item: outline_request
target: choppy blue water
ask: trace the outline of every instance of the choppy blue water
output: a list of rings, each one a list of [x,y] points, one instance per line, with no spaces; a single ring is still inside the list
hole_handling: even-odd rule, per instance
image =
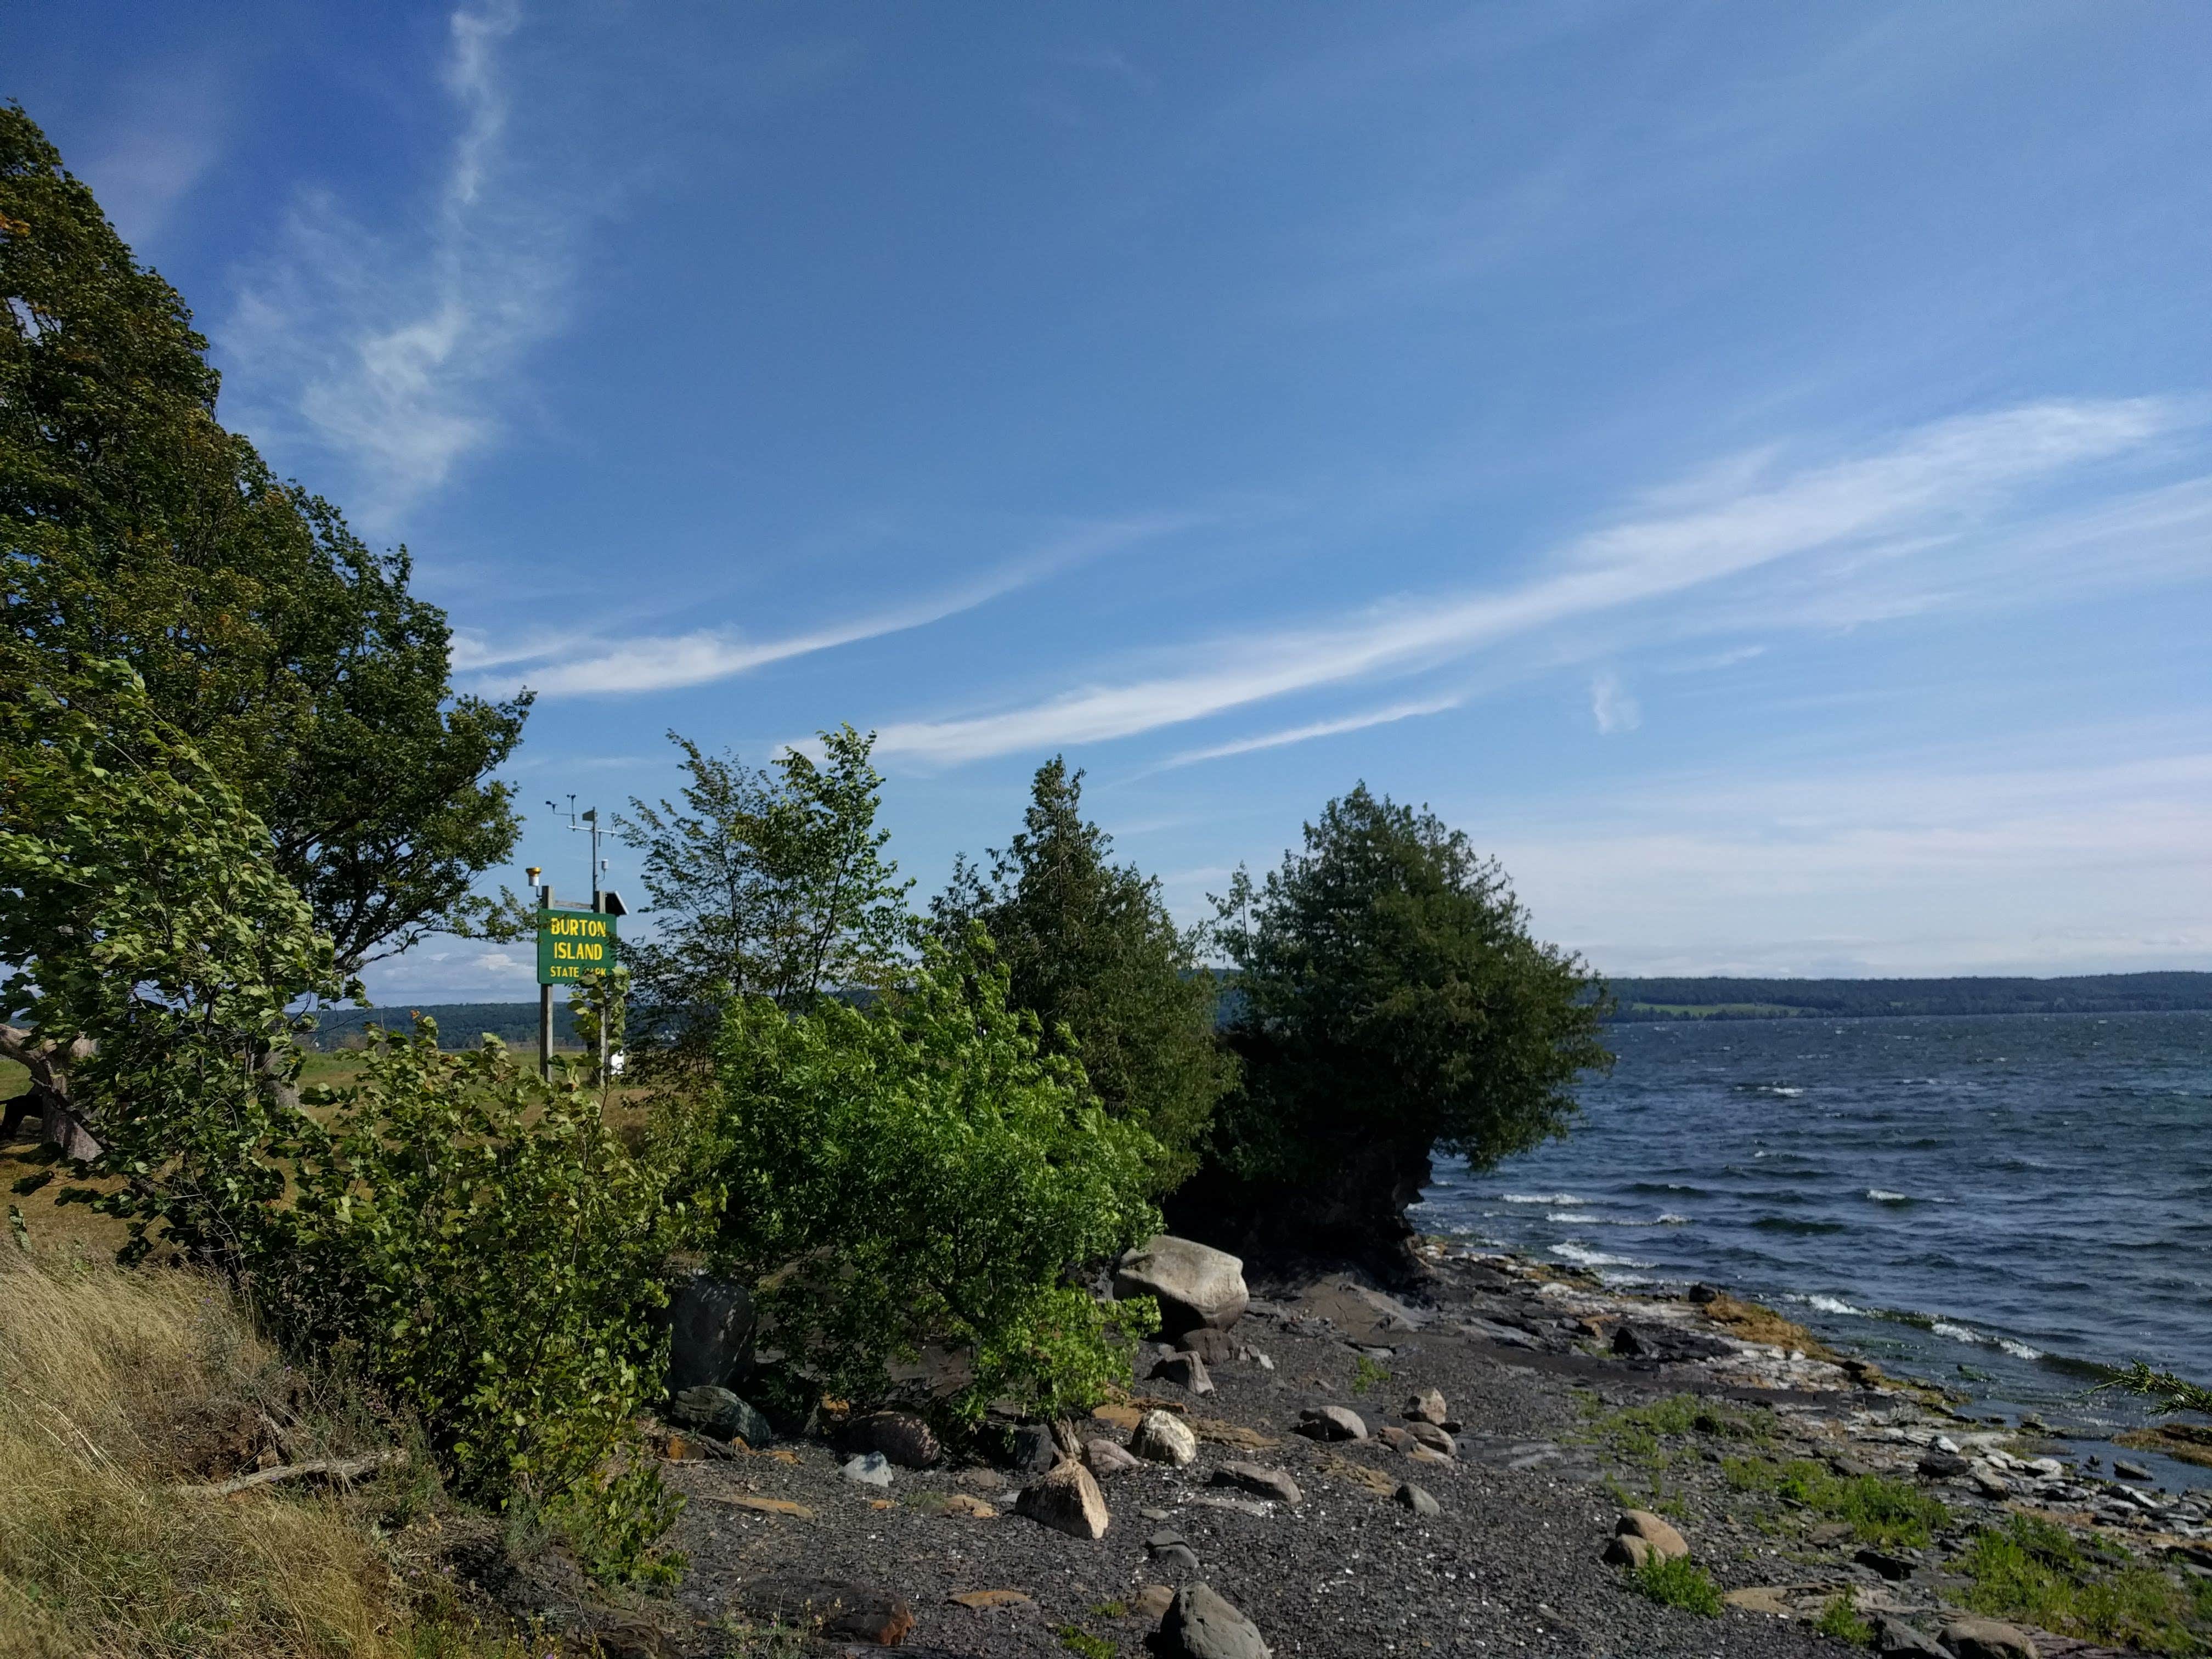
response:
[[[2212,1381],[2212,1014],[1690,1022],[1612,1027],[1617,1071],[1584,1088],[1585,1118],[1572,1136],[1479,1176],[1446,1160],[1415,1219],[1424,1227],[1592,1268],[1615,1283],[1709,1281],[1759,1298],[1886,1366],[1971,1391],[1983,1405],[2095,1424],[2133,1416],[2107,1397],[2084,1399],[2093,1365],[2140,1358]]]

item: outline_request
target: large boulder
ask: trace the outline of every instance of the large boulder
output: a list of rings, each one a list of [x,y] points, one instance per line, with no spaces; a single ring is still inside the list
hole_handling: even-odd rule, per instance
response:
[[[684,1280],[672,1292],[667,1315],[672,1341],[665,1389],[671,1396],[699,1386],[726,1387],[750,1359],[757,1330],[757,1315],[752,1297],[744,1285],[698,1273]]]
[[[765,1446],[775,1437],[768,1420],[754,1407],[725,1388],[703,1385],[685,1389],[673,1396],[669,1414],[674,1422],[722,1441],[741,1440],[750,1446]]]
[[[1369,1437],[1366,1425],[1359,1414],[1347,1407],[1329,1406],[1303,1410],[1297,1431],[1317,1440],[1362,1441]]]
[[[1193,1431],[1178,1418],[1162,1410],[1148,1413],[1140,1421],[1131,1439],[1128,1449],[1139,1457],[1175,1467],[1188,1467],[1197,1457],[1197,1441]]]
[[[1253,1622],[1201,1581],[1185,1583],[1176,1592],[1160,1626],[1158,1650],[1170,1659],[1270,1659],[1270,1651]]]
[[[1638,1539],[1650,1546],[1652,1551],[1662,1559],[1685,1559],[1690,1553],[1688,1545],[1679,1530],[1655,1512],[1634,1508],[1622,1513],[1615,1527],[1616,1536]]]
[[[942,1450],[935,1434],[921,1418],[908,1412],[881,1411],[858,1417],[847,1425],[841,1439],[854,1452],[878,1452],[895,1465],[911,1469],[925,1469],[937,1463]]]
[[[1051,1528],[1075,1537],[1095,1540],[1104,1536],[1111,1521],[1103,1494],[1088,1468],[1080,1462],[1067,1459],[1023,1490],[1016,1500],[1016,1512]]]
[[[1160,1234],[1125,1255],[1117,1266],[1113,1285],[1116,1297],[1148,1295],[1158,1301],[1165,1335],[1180,1336],[1197,1328],[1227,1329],[1243,1315],[1249,1300],[1240,1258],[1192,1241]]]

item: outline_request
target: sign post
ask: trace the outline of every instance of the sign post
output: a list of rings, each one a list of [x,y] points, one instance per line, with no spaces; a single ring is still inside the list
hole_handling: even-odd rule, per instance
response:
[[[578,983],[589,975],[612,975],[618,951],[617,915],[620,913],[602,909],[556,908],[550,884],[541,889],[541,905],[538,914],[538,977],[540,987],[540,1073],[549,1075],[551,1051],[551,996],[554,985]]]

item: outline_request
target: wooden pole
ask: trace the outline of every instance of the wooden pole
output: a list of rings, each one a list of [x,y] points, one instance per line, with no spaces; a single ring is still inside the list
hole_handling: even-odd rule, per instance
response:
[[[552,1043],[552,986],[542,983],[539,989],[539,1018],[538,1047],[541,1077],[550,1079]],[[550,908],[553,903],[553,889],[549,883],[541,889],[541,908]]]

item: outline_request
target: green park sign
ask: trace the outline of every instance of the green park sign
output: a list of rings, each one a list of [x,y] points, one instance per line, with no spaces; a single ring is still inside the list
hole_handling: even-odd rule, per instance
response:
[[[538,982],[542,985],[577,982],[589,975],[611,971],[616,965],[617,941],[615,915],[597,911],[541,908],[538,914]]]

